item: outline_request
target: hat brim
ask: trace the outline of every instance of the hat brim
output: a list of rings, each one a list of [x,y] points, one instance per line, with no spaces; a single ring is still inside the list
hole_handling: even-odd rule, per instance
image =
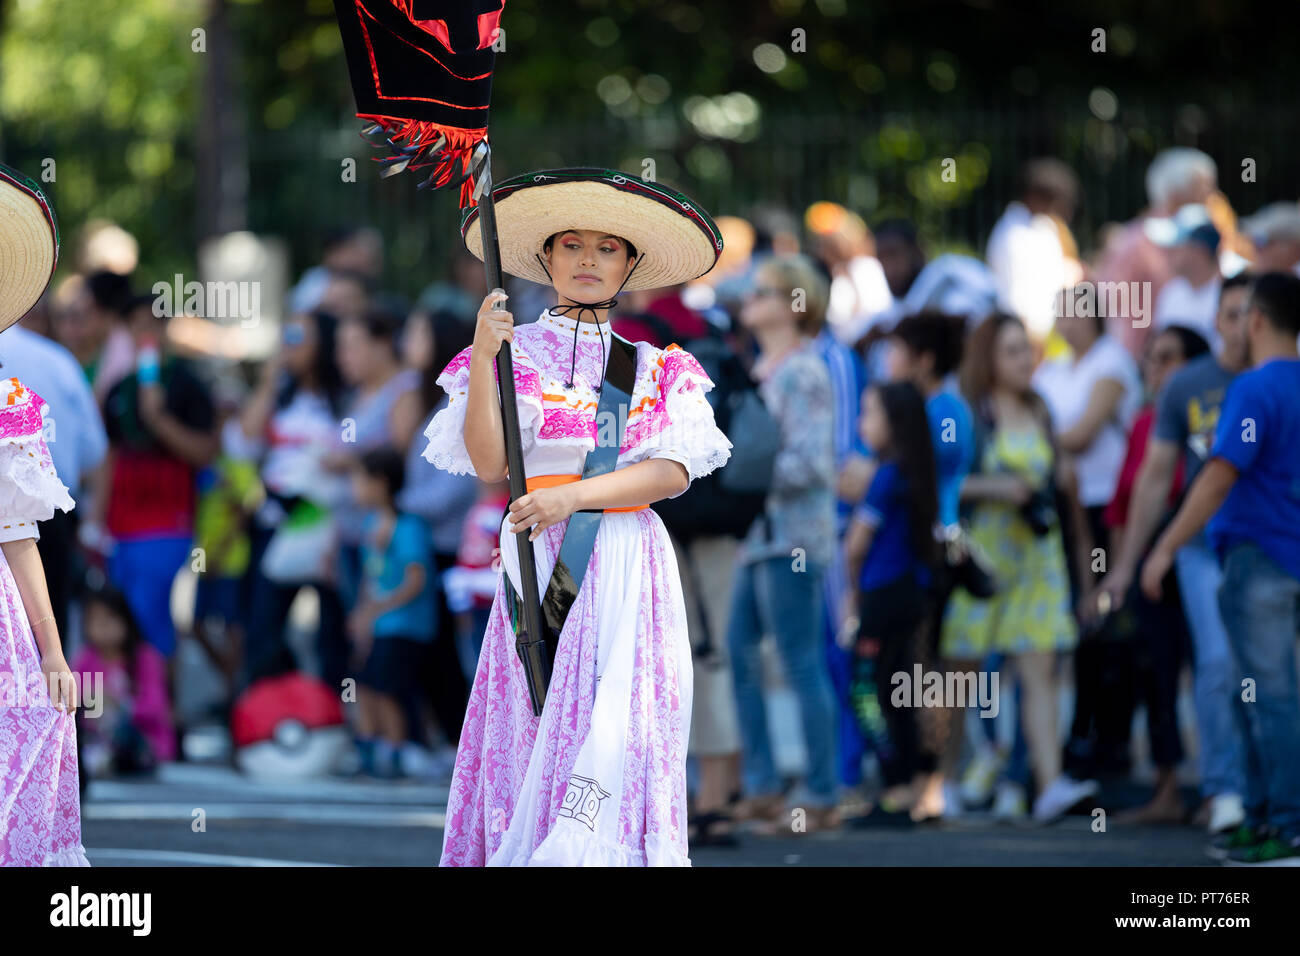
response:
[[[505,273],[545,285],[553,284],[541,262],[544,240],[560,231],[583,228],[621,237],[634,244],[640,259],[623,289],[628,290],[663,288],[700,277],[712,269],[723,247],[721,234],[711,217],[683,194],[627,173],[604,169],[576,168],[535,171],[503,182],[492,190],[502,268]],[[478,205],[465,210],[460,228],[467,248],[478,258],[484,259]]]
[[[48,286],[57,264],[58,241],[56,220],[48,201],[33,181],[7,166],[0,165],[0,332],[17,322],[36,304]]]

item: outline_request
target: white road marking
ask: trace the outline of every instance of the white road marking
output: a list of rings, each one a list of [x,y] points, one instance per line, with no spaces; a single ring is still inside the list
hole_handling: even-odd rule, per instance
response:
[[[190,803],[104,802],[87,802],[82,805],[82,818],[88,820],[193,820],[195,809],[202,809],[208,820],[282,820],[312,824],[343,824],[378,827],[442,827],[445,823],[445,813],[437,810],[357,805],[316,805],[261,803],[229,803],[211,802],[198,795]]]
[[[105,861],[176,863],[189,863],[220,866],[257,867],[339,867],[343,864],[282,860],[254,857],[165,850],[150,850],[118,848],[92,848],[87,848],[87,855],[93,865],[101,865]]]

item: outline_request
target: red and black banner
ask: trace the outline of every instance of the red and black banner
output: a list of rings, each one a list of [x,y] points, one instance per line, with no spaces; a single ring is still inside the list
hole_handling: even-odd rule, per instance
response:
[[[433,165],[433,172],[421,185],[436,188],[461,182],[461,208],[473,204],[469,164],[472,151],[486,137],[496,37],[505,0],[334,0],[359,117],[374,121],[369,133],[379,135],[395,152],[382,160],[390,173]]]

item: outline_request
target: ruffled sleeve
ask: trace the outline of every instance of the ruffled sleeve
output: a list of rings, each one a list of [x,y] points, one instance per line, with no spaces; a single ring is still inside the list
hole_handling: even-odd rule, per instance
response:
[[[729,459],[733,445],[716,424],[712,408],[705,394],[715,386],[696,358],[675,343],[662,350],[653,349],[643,356],[648,373],[639,384],[636,404],[630,414],[621,455],[629,464],[655,458],[664,458],[677,461],[685,467],[692,482],[723,466]]]
[[[472,350],[472,346],[461,350],[447,365],[436,380],[448,396],[446,405],[433,416],[424,432],[428,444],[423,453],[424,458],[438,468],[457,475],[476,475],[464,439]],[[523,451],[526,456],[536,440],[536,435],[544,419],[543,394],[540,375],[532,360],[521,350],[517,342],[512,345],[512,361]],[[494,378],[496,382],[496,366],[493,362]]]
[[[52,519],[56,507],[66,512],[76,507],[67,487],[59,480],[44,439],[43,399],[12,377],[0,384],[0,542],[39,537],[37,522]]]

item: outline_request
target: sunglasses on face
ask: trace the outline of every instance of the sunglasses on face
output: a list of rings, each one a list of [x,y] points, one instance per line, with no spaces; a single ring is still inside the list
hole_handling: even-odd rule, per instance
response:
[[[786,296],[787,292],[783,289],[770,286],[756,286],[752,291],[753,298],[780,298]]]
[[[1157,350],[1150,353],[1148,357],[1150,362],[1155,365],[1161,366],[1166,365],[1179,360],[1180,356],[1177,352],[1170,350]]]

